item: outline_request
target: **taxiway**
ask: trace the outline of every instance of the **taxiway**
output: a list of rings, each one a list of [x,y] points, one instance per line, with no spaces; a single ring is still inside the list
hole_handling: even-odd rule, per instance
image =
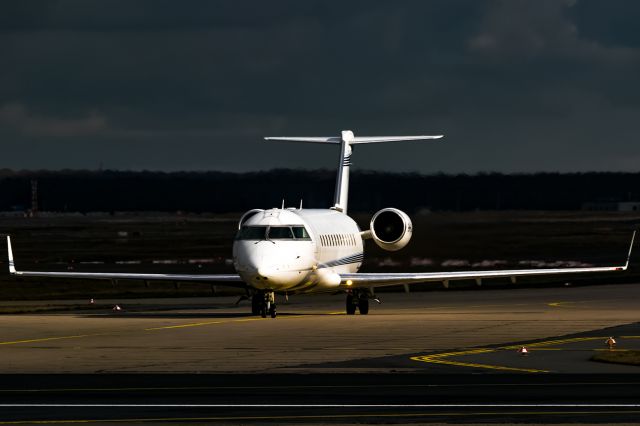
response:
[[[618,341],[617,350],[640,348],[640,329],[637,312],[640,285],[613,285],[607,286],[498,290],[452,291],[380,295],[383,301],[366,316],[342,314],[343,296],[292,297],[288,304],[280,303],[278,319],[263,319],[247,315],[247,305],[236,306],[231,298],[128,300],[97,300],[93,306],[86,300],[45,302],[53,312],[1,316],[0,347],[0,424],[133,423],[291,423],[334,424],[379,422],[400,424],[420,422],[631,422],[640,417],[640,368],[588,361],[596,351],[607,350],[604,339],[612,334]],[[516,349],[528,345],[529,355],[519,356]],[[26,303],[22,309],[38,309],[39,303]],[[120,304],[124,311],[112,312],[113,304]]]
[[[587,359],[591,351],[604,348],[603,337],[616,332],[601,329],[638,322],[640,285],[605,286],[529,289],[399,293],[381,294],[382,304],[372,306],[370,315],[343,315],[343,296],[295,296],[287,303],[280,302],[278,319],[250,317],[246,303],[236,307],[232,298],[132,300],[99,300],[91,307],[84,301],[47,303],[68,304],[74,310],[35,314],[3,315],[0,333],[0,373],[281,373],[434,372],[501,371],[477,365],[514,365],[515,369],[578,373],[635,371],[635,367],[606,366],[594,363],[560,362],[559,353],[574,354],[576,346]],[[640,338],[630,329],[620,341],[620,348],[640,347]],[[537,343],[533,354],[525,359],[517,358],[513,345]],[[580,334],[581,341],[546,343],[563,336]],[[463,365],[428,361],[441,354],[439,361],[464,360]],[[468,353],[479,348],[493,348],[487,353]],[[118,303],[124,311],[113,312],[110,307]]]

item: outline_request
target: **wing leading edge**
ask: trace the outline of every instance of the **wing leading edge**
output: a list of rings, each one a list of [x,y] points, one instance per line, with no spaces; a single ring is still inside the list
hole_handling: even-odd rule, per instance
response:
[[[63,278],[105,279],[109,280],[122,279],[142,280],[175,281],[210,283],[220,282],[232,286],[245,286],[239,275],[235,274],[178,274],[134,273],[114,273],[92,272],[56,272],[34,271],[16,271],[10,237],[7,236],[9,271],[12,275],[21,276]]]
[[[628,267],[636,232],[634,231],[632,236],[625,265],[619,266],[568,268],[538,269],[506,270],[464,271],[417,273],[363,273],[341,274],[341,287],[346,288],[371,287],[380,287],[404,284],[431,282],[444,282],[467,279],[479,279],[505,277],[514,279],[518,277],[529,276],[555,275],[626,271]]]

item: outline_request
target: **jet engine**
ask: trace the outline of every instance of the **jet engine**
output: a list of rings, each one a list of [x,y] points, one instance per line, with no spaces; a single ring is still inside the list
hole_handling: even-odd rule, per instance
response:
[[[412,223],[408,215],[400,210],[393,208],[386,208],[375,213],[371,220],[370,225],[371,236],[377,245],[383,249],[389,251],[396,251],[401,249],[407,245],[411,238],[412,232]]]

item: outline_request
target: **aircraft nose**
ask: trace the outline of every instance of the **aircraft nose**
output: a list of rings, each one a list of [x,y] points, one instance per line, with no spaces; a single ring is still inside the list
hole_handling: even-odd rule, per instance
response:
[[[265,266],[258,266],[256,270],[258,275],[264,278],[268,278],[273,276],[275,272],[276,272],[274,268]]]

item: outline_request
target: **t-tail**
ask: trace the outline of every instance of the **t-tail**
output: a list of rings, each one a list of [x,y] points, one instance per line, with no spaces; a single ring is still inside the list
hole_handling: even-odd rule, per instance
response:
[[[356,137],[352,131],[348,130],[343,130],[340,137],[265,137],[265,140],[320,143],[340,144],[341,149],[337,176],[333,210],[334,209],[347,214],[349,181],[349,172],[351,164],[352,149],[352,145],[359,144],[387,142],[411,141],[441,139],[443,135],[400,136],[374,136]]]

